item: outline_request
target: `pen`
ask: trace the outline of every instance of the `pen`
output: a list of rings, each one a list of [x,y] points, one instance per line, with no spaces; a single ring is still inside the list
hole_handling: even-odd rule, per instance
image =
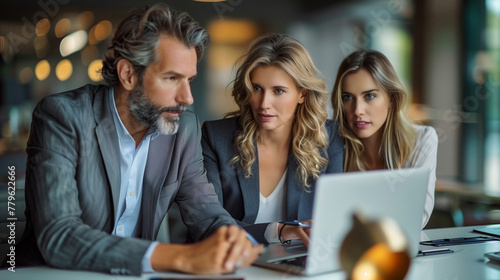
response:
[[[449,238],[441,239],[425,241],[421,241],[420,244],[424,245],[437,246],[452,246],[456,245],[469,244],[480,243],[490,241],[498,241],[498,239],[491,237],[482,236],[479,236],[475,237],[469,237]]]
[[[435,249],[423,250],[419,251],[417,256],[426,256],[439,254],[452,253],[455,251],[446,248],[442,248],[440,249]]]
[[[310,228],[311,226],[311,224],[308,224],[302,223],[298,221],[279,221],[280,225],[281,224],[292,226],[307,228]]]

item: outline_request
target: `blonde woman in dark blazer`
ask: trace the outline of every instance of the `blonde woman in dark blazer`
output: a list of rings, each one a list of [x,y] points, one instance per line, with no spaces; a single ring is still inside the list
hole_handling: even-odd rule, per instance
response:
[[[279,34],[268,34],[258,38],[252,42],[241,59],[241,64],[237,72],[232,93],[239,110],[228,114],[225,119],[205,122],[202,128],[202,142],[204,161],[209,181],[213,183],[220,200],[224,207],[240,225],[262,243],[271,243],[293,239],[301,239],[307,243],[309,231],[279,224],[278,220],[294,220],[305,221],[311,219],[314,188],[314,183],[320,174],[342,172],[343,145],[334,122],[327,119],[327,95],[324,82],[317,77],[318,73],[307,51],[301,43],[287,35]]]

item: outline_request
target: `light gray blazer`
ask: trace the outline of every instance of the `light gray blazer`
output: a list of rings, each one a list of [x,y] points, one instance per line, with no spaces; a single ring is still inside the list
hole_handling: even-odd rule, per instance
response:
[[[26,211],[27,225],[21,241],[16,248],[17,264],[32,265],[47,264],[62,268],[139,275],[141,271],[141,261],[152,240],[156,239],[160,224],[173,201],[178,203],[183,220],[194,240],[203,239],[223,224],[235,224],[234,219],[222,208],[212,185],[207,180],[202,157],[200,124],[193,112],[185,112],[181,115],[178,133],[174,135],[160,135],[151,141],[144,176],[141,214],[141,238],[124,238],[112,235],[120,190],[120,160],[118,138],[107,100],[109,88],[104,86],[87,85],[73,91],[49,96],[42,100],[34,110],[30,136],[27,147],[26,194]]]
[[[233,144],[236,133],[241,129],[238,118],[229,118],[220,120],[204,122],[202,128],[202,142],[204,161],[209,181],[213,183],[220,201],[224,207],[241,226],[261,243],[267,244],[264,234],[268,223],[254,224],[259,210],[259,178],[258,155],[252,167],[252,176],[245,179],[242,168],[238,165],[235,167],[229,163],[235,154],[235,149]],[[286,192],[285,211],[287,220],[306,220],[311,219],[314,194],[314,182],[310,182],[311,189],[307,192],[296,175],[297,161],[290,150],[288,162],[288,169],[286,181],[287,187]],[[325,126],[329,139],[329,145],[323,154],[329,161],[327,167],[322,173],[335,173],[343,171],[343,162],[344,148],[342,140],[338,133],[337,125],[331,120],[327,120]]]

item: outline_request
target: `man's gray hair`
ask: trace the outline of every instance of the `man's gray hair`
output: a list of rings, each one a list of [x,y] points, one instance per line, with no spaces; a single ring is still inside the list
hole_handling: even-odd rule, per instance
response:
[[[101,73],[105,81],[108,86],[113,86],[119,83],[117,72],[117,62],[122,58],[127,59],[132,65],[141,85],[145,69],[157,61],[157,54],[156,49],[162,36],[172,37],[185,44],[187,47],[195,49],[199,62],[202,57],[209,40],[208,34],[188,13],[176,11],[163,4],[158,4],[151,7],[147,7],[131,11],[126,18],[122,20],[118,26],[109,46],[104,54],[103,65]]]

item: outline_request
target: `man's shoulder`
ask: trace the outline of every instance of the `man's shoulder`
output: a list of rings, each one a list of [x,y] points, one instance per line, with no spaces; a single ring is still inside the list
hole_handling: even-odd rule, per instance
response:
[[[183,111],[179,119],[179,123],[180,127],[185,128],[192,128],[194,124],[198,124],[199,122],[197,115],[193,112],[189,110]]]
[[[94,102],[95,98],[99,93],[103,93],[109,89],[109,87],[102,85],[96,85],[88,84],[79,88],[67,91],[49,95],[45,97],[38,103],[38,107],[57,106],[68,106],[73,108],[77,110],[81,110],[86,108]]]
[[[179,135],[182,139],[189,138],[196,138],[198,133],[200,133],[200,123],[198,118],[196,114],[189,110],[185,110],[180,116],[179,121],[179,126],[176,134],[179,138]]]

